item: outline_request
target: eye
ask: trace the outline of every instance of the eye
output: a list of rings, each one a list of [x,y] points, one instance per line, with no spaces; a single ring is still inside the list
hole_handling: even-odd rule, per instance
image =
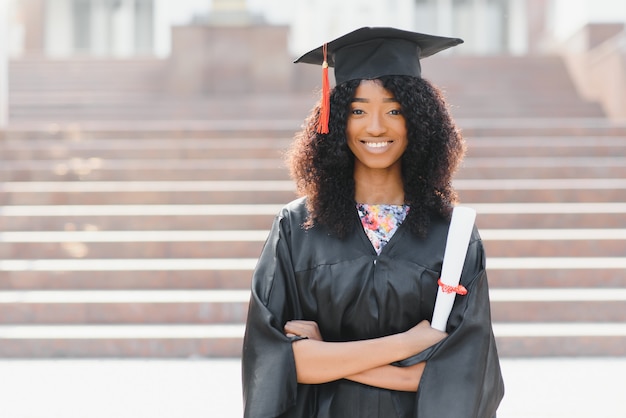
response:
[[[364,111],[360,109],[352,109],[351,112],[351,114],[356,115],[363,115],[364,113]]]
[[[389,114],[396,116],[402,115],[402,113],[400,109],[394,109],[390,111]]]

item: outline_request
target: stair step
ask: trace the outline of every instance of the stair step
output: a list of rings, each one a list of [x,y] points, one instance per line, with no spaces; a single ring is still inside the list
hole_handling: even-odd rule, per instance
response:
[[[200,269],[188,270],[179,269],[175,270],[124,270],[102,271],[61,270],[50,271],[42,270],[0,270],[0,289],[11,290],[73,290],[77,289],[90,290],[98,290],[175,289],[187,290],[192,289],[240,289],[249,290],[252,271],[246,268],[239,270],[204,270]],[[604,280],[599,285],[611,283],[611,280]],[[586,280],[591,277],[586,275]],[[602,277],[598,275],[592,278]]]
[[[7,231],[118,230],[194,230],[200,227],[217,230],[232,229],[269,229],[276,214],[280,211],[282,204],[219,205],[208,204],[176,205],[118,205],[46,205],[24,206],[16,205],[0,207],[0,230]],[[476,222],[480,229],[539,228],[626,228],[626,203],[615,202],[595,203],[469,203],[462,202],[464,206],[473,207],[479,213]]]
[[[123,147],[118,148],[102,149],[93,148],[77,149],[59,144],[50,144],[49,148],[39,149],[27,149],[21,150],[9,149],[2,151],[2,158],[13,160],[49,160],[68,159],[68,165],[79,163],[82,159],[86,167],[90,165],[96,167],[104,160],[135,159],[141,159],[146,161],[157,160],[169,160],[177,157],[183,160],[190,160],[192,165],[194,160],[221,159],[232,159],[236,158],[247,159],[280,159],[283,149],[266,147],[240,148],[228,149],[228,147],[222,147],[216,142],[213,147],[194,149],[174,148],[151,149],[137,148],[130,149]]]
[[[164,290],[100,290],[14,290],[0,291],[0,304],[17,304],[21,303],[40,304],[107,304],[132,303],[141,304],[202,303],[247,303],[251,297],[249,289],[217,289],[202,290],[198,289]],[[575,287],[563,288],[513,288],[501,289],[492,287],[490,291],[490,298],[492,303],[544,302],[626,302],[626,288],[579,288]]]
[[[159,231],[46,231],[0,232],[0,259],[71,258],[168,258],[187,258],[202,257],[206,258],[255,257],[259,255],[269,231],[265,230],[194,230],[186,231],[163,230]],[[531,257],[537,255],[548,257],[618,257],[626,254],[626,229],[484,229],[481,233],[487,252],[492,257]]]
[[[294,191],[275,191],[271,192],[258,190],[222,192],[216,191],[199,192],[179,190],[170,192],[133,192],[129,191],[111,192],[72,192],[68,193],[60,192],[38,193],[23,192],[19,193],[8,192],[0,197],[0,204],[7,205],[48,205],[52,204],[69,205],[103,205],[109,203],[134,205],[139,204],[161,204],[168,202],[174,205],[183,204],[251,204],[255,203],[266,204],[272,204],[278,201],[289,202],[297,197]],[[511,202],[518,203],[532,203],[549,202],[553,203],[570,202],[605,202],[626,201],[626,189],[597,189],[590,188],[552,190],[548,189],[511,189],[473,190],[467,189],[459,191],[460,200],[469,202],[481,201],[487,203]]]
[[[89,290],[138,290],[179,289],[183,290],[194,289],[249,289],[252,273],[251,269],[231,270],[131,270],[93,271],[71,270],[57,270],[53,271],[21,269],[7,270],[0,270],[0,290],[74,290],[78,289]],[[591,267],[565,267],[558,269],[528,269],[524,270],[508,269],[488,269],[489,280],[491,288],[527,288],[544,287],[559,288],[580,287],[595,288],[626,287],[626,269],[613,268],[603,269]]]
[[[192,204],[208,203],[215,204],[227,204],[287,202],[296,198],[292,181],[153,181],[141,182],[10,182],[2,184],[0,188],[4,193],[0,202],[7,204],[19,205],[42,204],[104,204],[108,203],[127,204],[151,203]],[[615,202],[626,201],[626,179],[611,178],[603,179],[501,179],[457,180],[454,184],[458,191],[462,201],[477,202]]]
[[[248,290],[75,290],[53,291],[0,291],[0,324],[79,324],[87,322],[95,324],[154,323],[175,323],[180,324],[203,323],[224,324],[245,322],[249,297]],[[497,322],[587,322],[591,321],[626,322],[626,289],[600,289],[491,289],[492,318]]]
[[[252,270],[257,262],[256,258],[162,258],[134,259],[127,258],[121,259],[86,259],[39,259],[35,260],[23,259],[10,259],[0,260],[0,271],[45,271],[50,272],[69,271],[142,271],[167,270],[171,271],[182,270]],[[626,269],[626,258],[622,257],[488,257],[488,270],[514,269],[524,270],[551,269]]]
[[[195,159],[191,160],[177,159],[164,159],[144,160],[136,159],[112,160],[99,158],[78,158],[51,160],[28,160],[6,161],[0,169],[0,180],[8,182],[31,182],[78,181],[190,181],[200,178],[207,180],[289,180],[288,170],[281,159]],[[488,157],[486,158],[466,158],[457,176],[463,179],[489,179],[526,178],[542,179],[559,178],[622,178],[626,176],[626,157],[563,157],[555,161],[553,157],[537,158],[526,157],[520,158]]]
[[[189,119],[129,120],[49,121],[40,122],[12,120],[11,125],[0,133],[0,139],[6,140],[61,139],[68,141],[78,141],[102,139],[107,140],[121,139],[130,142],[146,139],[165,138],[175,139],[240,138],[291,138],[302,124],[301,114],[297,119],[250,119],[246,120],[222,118],[218,119]],[[601,137],[612,139],[626,136],[626,123],[607,121],[604,117],[548,118],[524,118],[519,116],[514,118],[482,118],[478,117],[456,118],[457,125],[462,128],[465,138],[486,138],[490,139],[520,137],[562,138]]]
[[[12,358],[65,357],[187,357],[193,356],[212,357],[231,357],[240,353],[244,328],[242,324],[222,325],[98,325],[0,326],[0,356]],[[626,325],[617,323],[555,323],[537,324],[493,323],[499,354],[504,357],[549,356],[622,356],[626,354]]]
[[[494,323],[493,325],[498,347],[498,352],[503,356],[517,357],[536,356],[546,357],[551,356],[626,356],[626,329],[625,324],[611,323],[576,323],[562,322],[560,323],[539,324],[529,323],[505,324]]]
[[[225,154],[227,159],[249,159],[251,164],[259,164],[255,159],[270,158],[280,158],[280,152],[288,148],[292,141],[293,133],[289,132],[278,136],[266,136],[257,130],[241,137],[225,136],[215,136],[216,132],[206,132],[206,136],[195,138],[171,138],[172,133],[162,132],[163,139],[143,138],[132,135],[132,139],[126,138],[118,138],[113,134],[105,139],[91,138],[92,132],[83,134],[81,129],[77,127],[70,138],[56,138],[36,139],[32,133],[27,142],[15,131],[16,139],[5,139],[1,142],[0,155],[3,159],[38,160],[56,159],[67,157],[73,159],[90,158],[96,155],[102,159],[115,159],[119,160],[138,159],[148,165],[151,160],[163,158],[174,162],[173,158],[188,160],[207,159],[221,159]],[[467,137],[468,147],[467,159],[492,157],[511,158],[553,158],[556,151],[561,158],[613,157],[626,156],[626,144],[621,137],[556,135],[546,136],[508,136],[499,136]],[[244,121],[221,121],[225,126],[240,129],[248,124]],[[553,160],[552,164],[561,164],[560,160]]]
[[[0,303],[0,324],[13,325],[38,324],[131,324],[135,323],[146,324],[160,323],[177,324],[218,324],[245,323],[248,302],[233,303],[181,301],[156,303],[146,302],[113,302],[103,303],[95,302],[87,303],[75,302],[71,303],[53,302],[36,303],[32,302]],[[503,322],[541,323],[550,321],[575,322],[602,321],[609,322],[626,322],[626,305],[625,301],[578,301],[566,302],[560,301],[538,302],[524,300],[515,302],[491,301],[491,314],[494,321]]]
[[[204,230],[182,231],[170,230],[160,231],[40,231],[22,232],[0,232],[0,241],[10,243],[39,243],[46,242],[50,243],[69,242],[181,242],[204,241],[233,242],[261,242],[265,240],[269,231],[265,230]],[[537,241],[556,240],[626,240],[626,229],[485,229],[480,232],[484,240],[504,240],[508,241],[529,240]]]
[[[74,230],[79,231],[100,230],[104,231],[109,230],[166,230],[170,228],[178,230],[194,230],[201,226],[208,229],[217,230],[238,228],[247,229],[269,229],[274,218],[274,214],[262,215],[205,215],[144,215],[96,216],[78,215],[70,219],[59,216],[0,216],[0,230],[7,231],[53,231]],[[608,213],[600,212],[596,214],[561,214],[557,213],[547,214],[499,214],[479,213],[476,222],[481,230],[489,228],[576,228],[626,228],[626,218],[620,213]],[[51,206],[42,205],[41,209]]]

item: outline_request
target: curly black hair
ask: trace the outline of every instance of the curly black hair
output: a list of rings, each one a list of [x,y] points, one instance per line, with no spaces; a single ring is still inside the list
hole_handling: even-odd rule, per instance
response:
[[[409,76],[385,76],[378,79],[384,88],[391,92],[399,103],[406,122],[408,145],[401,159],[401,165],[405,197],[405,201],[411,208],[405,222],[411,231],[421,237],[425,237],[432,215],[449,218],[453,204],[457,202],[457,194],[451,184],[453,175],[456,171],[465,153],[466,148],[464,140],[452,119],[442,92],[427,80]],[[299,194],[307,197],[308,219],[304,226],[309,228],[317,224],[322,225],[342,239],[354,229],[355,210],[354,156],[348,146],[345,131],[351,102],[361,80],[351,80],[336,86],[331,92],[330,100],[331,108],[328,134],[320,134],[316,130],[320,112],[320,102],[313,108],[287,154],[288,165]]]

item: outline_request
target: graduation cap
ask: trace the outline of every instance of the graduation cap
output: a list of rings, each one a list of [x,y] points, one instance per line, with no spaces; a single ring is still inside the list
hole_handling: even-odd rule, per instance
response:
[[[374,79],[387,75],[406,75],[416,77],[421,77],[421,69],[420,60],[443,50],[463,43],[463,39],[437,36],[413,32],[386,27],[363,27],[340,37],[306,53],[293,62],[298,63],[306,63],[322,65],[323,72],[322,95],[322,110],[318,127],[318,133],[328,133],[329,106],[329,94],[328,67],[334,67],[336,83],[340,84],[350,80],[361,79]]]

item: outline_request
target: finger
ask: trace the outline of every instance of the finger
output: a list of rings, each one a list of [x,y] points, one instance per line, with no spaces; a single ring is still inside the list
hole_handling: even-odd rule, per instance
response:
[[[295,336],[298,336],[303,334],[304,333],[300,330],[296,328],[289,326],[285,326],[284,328],[284,332],[287,334],[291,334]]]
[[[287,321],[285,325],[285,327],[295,328],[300,327],[302,326],[301,321],[291,320],[293,321]]]

